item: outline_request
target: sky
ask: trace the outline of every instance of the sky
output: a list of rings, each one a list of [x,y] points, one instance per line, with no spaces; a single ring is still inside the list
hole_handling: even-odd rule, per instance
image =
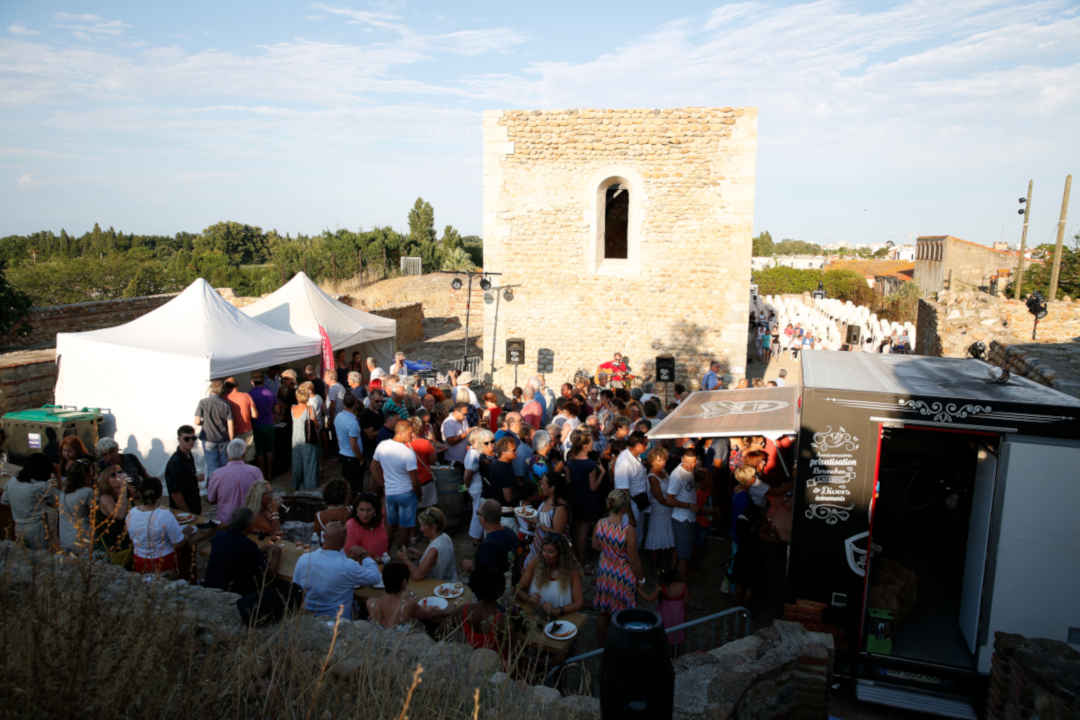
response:
[[[475,2],[465,4],[385,0],[369,3],[187,0],[183,3],[7,1],[0,8],[0,236],[46,229],[82,234],[96,222],[139,234],[196,231],[226,218],[291,233],[390,225],[405,230],[408,210],[418,195],[433,203],[438,228],[451,223],[464,234],[481,234],[481,112],[490,109],[605,107],[756,106],[760,110],[754,231],[819,243],[911,242],[917,235],[946,233],[985,243],[1018,242],[1022,221],[1017,200],[1035,180],[1029,244],[1054,242],[1065,175],[1080,170],[1080,3],[1075,0],[942,0],[685,3]],[[1070,237],[1080,231],[1079,201],[1066,227]]]

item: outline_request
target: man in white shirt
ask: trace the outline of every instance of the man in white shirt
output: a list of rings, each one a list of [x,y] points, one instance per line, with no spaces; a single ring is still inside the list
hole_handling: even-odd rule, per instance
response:
[[[464,371],[457,376],[456,381],[456,386],[459,390],[463,388],[468,392],[469,398],[469,404],[474,407],[479,408],[480,404],[478,399],[475,393],[470,386],[473,380],[472,374],[468,371]]]
[[[696,500],[696,484],[694,476],[698,458],[696,451],[693,447],[684,450],[680,464],[671,472],[667,493],[676,501],[671,515],[673,532],[678,560],[678,569],[682,577],[686,577],[687,568],[693,552],[697,509]]]
[[[341,607],[341,618],[354,619],[354,590],[359,587],[374,586],[382,580],[376,561],[364,555],[361,563],[343,553],[346,536],[346,529],[343,523],[337,521],[327,524],[323,534],[323,545],[321,549],[303,555],[298,559],[293,574],[293,581],[304,589],[304,608],[318,616],[335,617]],[[352,552],[355,557],[364,553],[358,545]]]
[[[381,441],[376,447],[371,468],[376,487],[382,486],[385,492],[387,523],[390,540],[400,545],[408,542],[415,531],[419,484],[417,459],[415,453],[408,445],[414,437],[411,422],[399,419],[394,426],[394,438]]]
[[[386,374],[386,371],[377,365],[377,362],[374,357],[368,357],[366,360],[366,365],[368,372],[369,381],[383,378]]]
[[[638,503],[643,495],[647,504],[647,471],[639,459],[648,446],[648,439],[641,433],[633,433],[628,438],[628,444],[625,450],[617,457],[614,470],[614,488],[627,490],[631,496],[631,508],[637,529],[639,538],[645,536],[645,529],[642,522],[642,511]],[[637,502],[633,499],[638,496]]]
[[[441,426],[441,432],[443,440],[448,446],[443,454],[447,462],[462,465],[469,448],[467,438],[470,429],[466,418],[468,406],[465,402],[455,404],[451,412],[443,422]]]

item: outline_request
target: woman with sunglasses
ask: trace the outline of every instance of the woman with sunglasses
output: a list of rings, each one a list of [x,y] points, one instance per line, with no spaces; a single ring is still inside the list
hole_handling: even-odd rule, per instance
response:
[[[465,468],[463,482],[472,498],[472,510],[469,535],[475,542],[479,542],[483,536],[483,527],[478,515],[479,507],[482,500],[483,485],[486,480],[485,473],[486,464],[482,459],[491,460],[494,455],[494,434],[486,428],[477,427],[472,429],[468,436],[469,447],[464,460]]]

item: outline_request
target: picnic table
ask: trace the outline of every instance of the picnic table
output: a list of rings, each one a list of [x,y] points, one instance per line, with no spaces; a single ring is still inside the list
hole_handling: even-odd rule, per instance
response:
[[[195,515],[189,519],[181,521],[181,515],[193,515],[170,507],[171,511],[183,528],[190,526],[195,528],[195,532],[186,536],[187,543],[178,550],[177,562],[180,577],[194,584],[198,582],[198,573],[196,555],[200,550],[200,545],[206,545],[219,530],[219,526],[212,524],[208,527],[198,527],[210,523],[209,517],[205,515]]]
[[[278,569],[279,576],[286,579],[291,580],[298,560],[304,554],[318,548],[302,546],[290,541],[282,541],[277,544],[281,547],[281,558]],[[418,599],[434,595],[434,589],[445,581],[433,579],[418,580],[410,580],[407,587],[410,592]],[[365,602],[370,598],[380,597],[385,594],[385,589],[381,587],[368,586],[355,589],[355,595],[357,599]],[[448,611],[458,609],[476,600],[473,594],[466,584],[463,595],[453,600],[448,600]],[[381,572],[383,564],[377,563]]]
[[[573,624],[579,632],[564,640],[559,640],[548,637],[543,630],[547,623],[538,611],[525,605],[521,607],[529,628],[525,643],[545,651],[552,655],[554,659],[559,660],[565,659],[572,647],[586,620],[586,616],[581,610],[555,619],[559,622],[565,622]]]

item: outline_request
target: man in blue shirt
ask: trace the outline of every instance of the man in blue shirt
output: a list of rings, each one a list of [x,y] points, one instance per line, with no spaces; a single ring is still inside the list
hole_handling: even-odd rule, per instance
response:
[[[326,525],[322,549],[302,555],[297,561],[292,580],[304,590],[304,607],[317,616],[335,617],[341,607],[341,618],[354,619],[353,597],[356,588],[377,585],[381,579],[377,564],[370,557],[364,556],[361,563],[345,555],[342,549],[346,538],[346,529],[343,523],[336,521]],[[352,552],[356,555],[358,551],[354,548]]]
[[[346,393],[342,400],[344,409],[334,418],[334,432],[337,440],[343,479],[348,483],[354,495],[363,491],[364,464],[364,455],[361,429],[356,413],[359,403],[353,393]]]
[[[720,365],[716,360],[710,362],[709,369],[702,378],[701,385],[702,390],[709,391],[718,389],[720,385],[720,381],[718,373]]]

